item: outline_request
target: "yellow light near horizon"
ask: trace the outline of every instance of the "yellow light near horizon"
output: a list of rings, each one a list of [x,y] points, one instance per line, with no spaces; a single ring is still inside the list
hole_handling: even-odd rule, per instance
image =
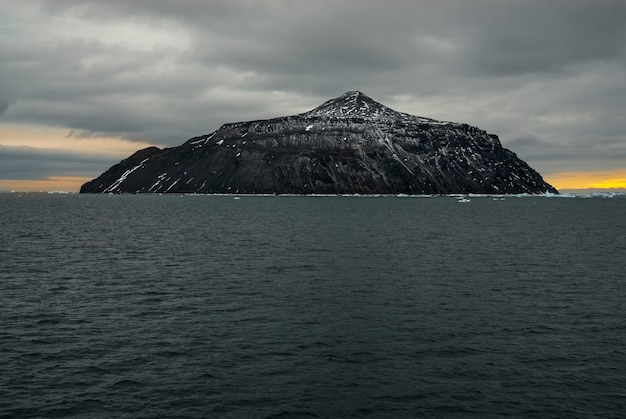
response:
[[[83,183],[91,180],[91,178],[64,176],[57,176],[44,179],[32,180],[4,180],[0,179],[0,190],[5,191],[32,192],[52,192],[57,191],[78,192]]]
[[[623,178],[619,179],[611,179],[601,182],[597,183],[593,183],[593,188],[604,189],[609,189],[626,188],[626,178]]]
[[[596,171],[564,172],[556,173],[544,176],[545,180],[559,190],[572,189],[615,189],[626,188],[626,169],[614,169],[616,170]]]

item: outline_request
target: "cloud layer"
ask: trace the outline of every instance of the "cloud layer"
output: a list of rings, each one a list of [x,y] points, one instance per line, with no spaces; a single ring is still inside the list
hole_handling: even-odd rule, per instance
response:
[[[94,165],[105,166],[111,163],[111,156],[91,155],[84,152],[70,152],[58,150],[26,147],[8,147],[0,145],[0,179],[25,180],[34,180],[57,176],[65,176],[68,172],[79,177],[89,177],[92,173]]]
[[[77,136],[113,137],[165,145],[178,145],[190,137],[211,132],[225,122],[272,117],[303,112],[348,90],[360,90],[395,109],[423,116],[469,123],[500,135],[503,143],[541,172],[624,167],[626,148],[623,119],[626,109],[626,8],[624,0],[449,0],[392,0],[385,2],[366,0],[271,1],[135,0],[129,3],[106,0],[57,0],[28,2],[7,0],[0,21],[0,123],[41,125],[67,129]]]

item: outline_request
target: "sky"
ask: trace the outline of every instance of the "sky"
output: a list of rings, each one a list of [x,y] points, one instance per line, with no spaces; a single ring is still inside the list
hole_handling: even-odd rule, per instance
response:
[[[138,149],[153,145],[160,147],[178,146],[191,137],[212,133],[224,123],[285,116],[304,112],[346,91],[357,90],[396,110],[430,118],[467,123],[499,136],[503,146],[513,151],[558,189],[626,188],[626,0],[234,0],[3,0],[0,5],[0,190],[41,191],[61,190],[74,191]]]

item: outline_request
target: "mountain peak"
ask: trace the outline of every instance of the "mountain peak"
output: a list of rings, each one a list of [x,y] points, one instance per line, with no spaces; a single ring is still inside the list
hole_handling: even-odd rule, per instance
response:
[[[342,95],[324,102],[323,104],[304,114],[304,116],[321,116],[345,118],[368,118],[379,119],[385,117],[397,117],[400,113],[377,102],[360,91],[347,91]]]
[[[341,95],[340,98],[344,98],[361,97],[369,100],[373,100],[372,99],[360,91],[356,90],[354,91],[348,91]]]
[[[192,138],[178,147],[140,150],[81,187],[81,193],[239,193],[262,194],[380,194],[531,193],[558,192],[512,152],[502,147],[497,137],[470,125],[438,121],[398,112],[379,103],[359,91],[349,91],[305,113],[270,119],[226,124],[211,134]]]

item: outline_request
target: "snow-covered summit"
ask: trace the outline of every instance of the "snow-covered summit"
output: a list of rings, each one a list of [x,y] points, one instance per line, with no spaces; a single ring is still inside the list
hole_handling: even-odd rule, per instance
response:
[[[402,116],[403,114],[385,106],[359,91],[349,91],[340,96],[329,100],[312,110],[302,115],[311,117],[318,116],[338,117],[363,118],[397,118]]]
[[[338,97],[329,100],[312,110],[302,114],[301,116],[308,117],[352,118],[358,118],[376,121],[401,121],[420,123],[428,123],[437,125],[444,124],[453,124],[446,121],[438,121],[433,119],[417,116],[402,112],[397,111],[378,102],[360,91],[348,91]]]

